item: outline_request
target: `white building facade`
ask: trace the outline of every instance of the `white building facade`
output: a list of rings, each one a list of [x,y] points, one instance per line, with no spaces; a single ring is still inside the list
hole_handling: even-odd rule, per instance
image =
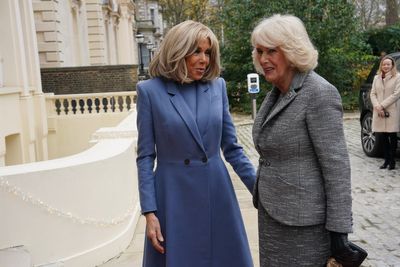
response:
[[[138,54],[135,36],[135,1],[128,0],[0,0],[0,35],[2,39],[0,46],[0,212],[0,266],[24,267],[29,266],[64,266],[79,267],[96,266],[121,253],[130,244],[140,213],[135,160],[136,156],[136,136],[134,94],[130,92],[111,94],[62,96],[63,101],[70,103],[83,101],[82,107],[64,114],[65,110],[55,111],[54,103],[60,98],[43,94],[40,69],[51,68],[137,64]],[[55,147],[71,146],[81,141],[77,139],[49,138],[49,129],[74,130],[71,135],[81,135],[91,125],[93,129],[89,135],[90,144],[88,149],[66,157],[49,160],[48,145]],[[16,258],[9,257],[13,249],[21,247],[30,256],[24,265],[20,265],[22,254],[16,254]],[[89,110],[86,105],[88,98],[93,103],[98,101],[99,105]],[[79,127],[74,127],[68,121],[79,122]],[[95,127],[91,124],[94,120],[101,123]],[[104,128],[104,123],[108,120],[111,124]],[[107,119],[111,113],[115,115]]]
[[[62,1],[58,0],[33,0],[33,4],[41,67],[68,67],[125,64],[134,64],[138,62],[137,53],[137,47],[134,36],[136,31],[135,12],[135,3],[131,0],[66,0]]]
[[[0,27],[0,35],[2,39],[0,43],[0,144],[0,166],[25,163],[43,160],[47,160],[47,120],[45,106],[45,97],[42,91],[37,44],[34,23],[32,5],[30,1],[1,0],[0,3],[0,20],[2,27]]]
[[[163,19],[162,12],[162,8],[157,1],[138,0],[137,3],[137,38],[136,39],[139,50],[139,60],[138,60],[140,67],[141,71],[147,70],[152,57],[159,46],[161,42],[164,35],[165,24]]]

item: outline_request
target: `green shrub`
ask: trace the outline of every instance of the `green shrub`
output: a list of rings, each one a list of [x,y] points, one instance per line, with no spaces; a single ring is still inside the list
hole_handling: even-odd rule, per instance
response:
[[[341,94],[342,100],[343,109],[346,111],[349,111],[358,110],[359,103],[358,102],[358,95],[359,95],[358,91],[346,91]]]
[[[365,33],[368,43],[371,47],[375,56],[380,56],[382,52],[389,54],[390,53],[400,51],[400,24],[396,24],[398,25],[394,25],[380,29],[374,29],[370,30]]]

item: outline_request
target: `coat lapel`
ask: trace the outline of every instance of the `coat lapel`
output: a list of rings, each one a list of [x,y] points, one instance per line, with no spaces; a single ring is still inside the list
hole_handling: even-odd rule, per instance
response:
[[[175,108],[182,119],[188,128],[192,135],[195,140],[202,150],[205,151],[201,137],[195,120],[184,99],[180,93],[179,92],[174,82],[168,80],[167,85],[167,91],[170,96],[170,100],[172,104]]]
[[[294,91],[288,91],[277,104],[274,109],[270,112],[264,122],[263,121],[262,127],[263,127],[274,117],[278,114],[288,105],[294,100],[297,95],[298,94]]]
[[[304,81],[309,74],[309,72],[299,73],[298,71],[293,78],[290,88],[288,92],[279,102],[274,108],[274,106],[280,94],[280,90],[274,87],[271,92],[267,97],[260,109],[259,114],[260,112],[260,116],[259,122],[257,135],[262,129],[270,120],[276,116],[288,105],[295,99],[304,82]],[[256,120],[255,126],[257,122]]]
[[[267,94],[267,95],[260,108],[255,119],[253,129],[254,127],[253,133],[255,134],[254,139],[257,140],[256,136],[258,136],[266,119],[278,97],[279,97],[279,90],[275,88],[273,88],[271,92]]]

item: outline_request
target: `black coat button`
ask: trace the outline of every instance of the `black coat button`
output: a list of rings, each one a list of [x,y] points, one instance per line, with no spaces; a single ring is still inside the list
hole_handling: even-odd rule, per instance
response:
[[[203,157],[202,160],[203,163],[205,163],[209,160],[208,159],[207,157]]]
[[[184,162],[185,165],[189,165],[190,164],[190,160],[189,159],[185,159]]]

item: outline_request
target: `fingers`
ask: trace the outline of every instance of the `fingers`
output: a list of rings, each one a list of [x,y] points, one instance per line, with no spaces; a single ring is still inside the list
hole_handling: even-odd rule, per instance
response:
[[[384,115],[384,108],[381,106],[379,105],[374,107],[377,112],[379,117],[383,117]]]
[[[377,111],[378,117],[384,117],[385,115],[385,113],[383,109],[377,108]]]
[[[165,253],[165,249],[164,248],[161,244],[164,240],[162,234],[161,235],[161,230],[158,226],[151,231],[149,232],[148,237],[150,240],[153,246],[158,252],[163,254]]]
[[[164,239],[162,235],[161,230],[160,230],[156,232],[157,239],[161,242],[164,242]]]
[[[384,111],[382,109],[378,108],[377,109],[377,113],[379,117],[383,117],[384,115]]]
[[[160,240],[158,240],[156,236],[154,236],[151,238],[151,242],[153,246],[159,253],[163,254],[165,253],[165,249],[164,248],[161,244],[160,242],[163,242]]]
[[[161,242],[165,242],[163,237],[158,219],[153,213],[150,217],[146,215],[146,230],[147,238],[151,241],[152,245],[158,252],[163,254],[165,253],[165,249],[164,248],[161,244]]]

